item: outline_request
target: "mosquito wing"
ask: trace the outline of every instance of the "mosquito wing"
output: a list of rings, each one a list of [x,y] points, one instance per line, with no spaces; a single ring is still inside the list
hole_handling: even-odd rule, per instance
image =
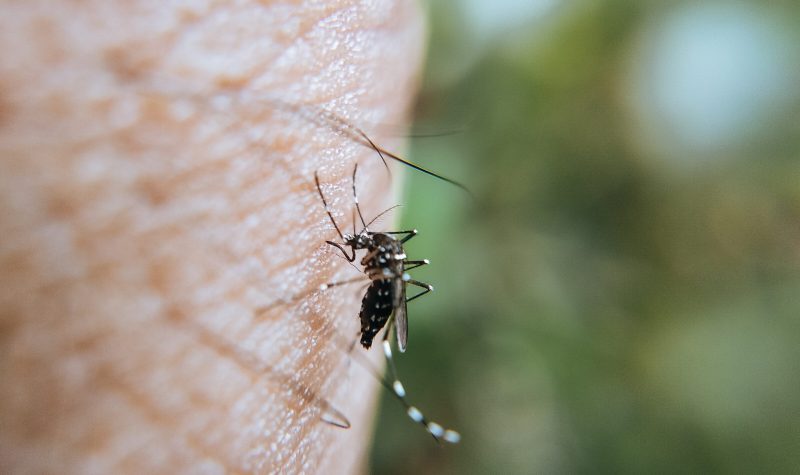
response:
[[[408,332],[407,312],[406,291],[406,282],[399,278],[394,280],[394,295],[395,299],[394,306],[394,318],[396,335],[398,348],[401,352],[405,352],[407,344]]]

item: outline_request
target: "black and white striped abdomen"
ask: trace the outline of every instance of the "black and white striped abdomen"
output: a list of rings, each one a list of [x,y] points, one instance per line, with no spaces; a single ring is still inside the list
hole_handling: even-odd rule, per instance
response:
[[[384,327],[390,316],[394,308],[394,282],[390,279],[383,279],[379,280],[374,280],[368,289],[362,301],[361,311],[359,315],[361,323],[361,336],[360,343],[366,348],[370,348],[374,338],[379,331]]]

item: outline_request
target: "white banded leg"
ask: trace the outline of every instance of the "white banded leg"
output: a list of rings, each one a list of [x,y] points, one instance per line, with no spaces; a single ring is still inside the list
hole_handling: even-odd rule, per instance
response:
[[[421,260],[406,260],[404,263],[404,271],[408,271],[422,266],[430,264],[430,261],[427,259],[423,259]]]
[[[414,285],[423,289],[425,289],[415,295],[406,299],[406,303],[410,302],[428,293],[433,291],[433,286],[429,284],[415,280],[410,278],[406,279],[404,275],[404,281],[408,284]]]
[[[398,379],[389,338],[384,338],[383,343],[383,349],[392,381],[391,385],[387,383],[385,379],[380,380],[401,403],[405,407],[407,415],[416,423],[423,426],[434,438],[438,442],[443,441],[454,444],[459,442],[461,437],[458,432],[450,429],[446,429],[436,422],[428,420],[419,409],[409,403],[406,397],[406,392],[402,384]]]
[[[459,442],[461,437],[457,431],[445,429],[438,423],[428,420],[419,409],[409,403],[403,386],[396,376],[397,372],[393,361],[391,347],[385,333],[383,344],[384,355],[388,361],[390,379],[383,375],[369,360],[365,354],[357,351],[352,353],[353,358],[364,368],[401,403],[405,409],[408,416],[416,423],[424,427],[434,438],[438,442],[443,441],[454,444]],[[345,428],[349,423],[344,416],[329,405],[323,406],[324,414],[322,420],[329,424]],[[344,338],[340,335],[334,339],[344,351],[350,351],[356,342],[347,343]]]

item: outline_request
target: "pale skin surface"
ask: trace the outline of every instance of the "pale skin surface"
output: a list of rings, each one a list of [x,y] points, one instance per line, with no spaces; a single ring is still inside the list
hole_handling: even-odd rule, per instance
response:
[[[369,218],[394,203],[386,171],[370,150],[269,101],[322,105],[370,131],[367,124],[402,124],[416,85],[424,37],[417,5],[410,1],[342,2],[138,2],[19,0],[0,4],[0,345],[0,473],[352,473],[364,470],[378,386],[369,374],[346,356],[346,343],[355,339],[361,285],[307,293],[326,282],[358,274],[323,241],[336,238],[312,183],[316,169],[341,226],[352,228],[350,174],[359,162],[359,198]],[[345,431],[320,421],[327,402],[346,415],[353,427]],[[257,308],[298,294],[303,297],[258,316]],[[397,140],[377,134],[371,137],[390,149],[397,149]],[[382,223],[391,228],[392,213]]]

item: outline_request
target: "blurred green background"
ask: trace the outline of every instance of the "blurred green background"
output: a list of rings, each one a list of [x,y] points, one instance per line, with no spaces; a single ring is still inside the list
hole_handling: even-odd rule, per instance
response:
[[[401,407],[385,393],[371,459],[372,474],[496,473],[800,473],[800,153],[800,4],[795,1],[756,2],[558,1],[430,1],[431,42],[426,76],[417,109],[419,131],[460,129],[455,135],[413,140],[410,158],[469,184],[476,199],[418,173],[407,173],[403,227],[418,227],[422,233],[407,246],[410,257],[431,259],[433,265],[413,271],[416,278],[434,284],[437,292],[411,303],[409,351],[397,359],[410,398],[430,417],[462,432],[462,444],[440,448],[406,417]]]

